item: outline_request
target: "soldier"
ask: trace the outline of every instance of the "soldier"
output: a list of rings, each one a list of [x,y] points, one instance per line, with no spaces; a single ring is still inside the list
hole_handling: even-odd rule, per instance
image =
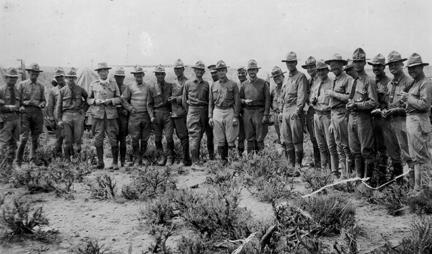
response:
[[[173,123],[177,136],[180,140],[182,148],[183,158],[182,162],[183,166],[191,166],[191,160],[189,152],[189,141],[187,125],[186,120],[186,107],[183,106],[182,99],[183,91],[185,82],[188,80],[184,75],[184,64],[180,58],[174,63],[174,72],[176,76],[175,82],[173,85],[171,97],[168,98],[168,100],[171,104],[171,116]]]
[[[116,105],[118,116],[117,121],[119,129],[118,135],[117,136],[117,140],[119,149],[120,163],[121,167],[124,167],[126,158],[126,149],[127,151],[126,142],[126,138],[128,134],[128,126],[129,112],[121,103]],[[125,72],[123,68],[119,67],[114,73],[114,77],[119,90],[120,94],[123,94],[127,86],[124,83],[125,76]]]
[[[328,77],[329,70],[328,65],[322,60],[317,62],[317,79],[315,79],[310,91],[310,96],[309,100],[314,109],[314,121],[313,125],[320,152],[320,156],[321,168],[325,170],[331,169],[332,174],[338,177],[338,159],[335,140],[330,128],[331,122],[331,114],[330,97],[327,91],[331,91],[333,84],[333,80]],[[331,161],[327,161],[329,157]]]
[[[116,83],[108,78],[108,74],[111,67],[108,66],[106,62],[98,63],[98,67],[94,70],[99,74],[99,79],[90,84],[90,95],[87,101],[89,105],[93,105],[93,124],[94,144],[96,148],[97,156],[98,160],[97,169],[102,169],[105,167],[104,162],[104,153],[103,146],[105,135],[107,135],[111,146],[111,150],[113,159],[111,169],[118,170],[118,146],[117,137],[119,132],[119,128],[117,120],[118,116],[116,105],[120,104],[121,102],[119,89]]]
[[[372,111],[372,121],[374,130],[373,131],[375,139],[375,149],[377,153],[377,163],[376,168],[379,170],[378,177],[380,179],[385,177],[387,166],[387,154],[391,159],[393,169],[392,176],[396,176],[403,173],[403,169],[401,161],[401,153],[395,133],[392,128],[389,119],[384,119],[382,112],[388,107],[389,99],[389,91],[388,87],[391,80],[385,75],[385,58],[382,54],[378,54],[371,62],[367,63],[372,66],[375,77],[375,81],[377,88],[378,108]],[[397,175],[393,175],[397,171]]]
[[[313,154],[314,160],[313,164],[317,167],[321,166],[320,155],[320,150],[316,138],[314,134],[314,107],[311,106],[309,100],[310,94],[310,90],[315,80],[317,75],[316,64],[316,59],[311,56],[305,61],[305,64],[301,66],[306,70],[310,77],[308,84],[306,97],[306,101],[304,109],[305,113],[305,123],[306,129],[310,137],[313,149]]]
[[[359,48],[353,52],[353,69],[358,74],[358,78],[354,82],[352,88],[350,89],[349,100],[346,107],[349,112],[348,130],[349,140],[349,146],[354,158],[355,169],[358,177],[370,177],[373,169],[374,156],[373,152],[374,144],[373,131],[371,123],[371,112],[377,105],[377,97],[376,86],[374,82],[365,72],[364,67],[366,63],[366,55],[363,49]],[[364,168],[362,165],[362,157],[364,160]]]
[[[286,57],[282,62],[285,62],[289,72],[289,76],[284,87],[281,99],[281,103],[279,120],[281,121],[281,133],[282,141],[285,151],[285,155],[288,160],[288,165],[296,168],[296,175],[301,167],[303,156],[303,129],[302,114],[306,99],[307,87],[308,85],[306,76],[297,70],[297,55],[293,52],[289,52]]]
[[[174,84],[165,81],[166,74],[165,69],[161,64],[155,67],[155,74],[157,81],[156,83],[150,86],[149,92],[149,96],[147,104],[148,110],[155,135],[155,144],[158,155],[158,159],[157,164],[160,166],[166,165],[168,156],[168,162],[171,166],[174,162],[173,122],[170,117],[171,111],[171,104],[169,101],[169,97],[171,97]],[[162,136],[165,136],[167,144],[167,154],[163,153]]]
[[[20,110],[22,112],[21,125],[22,129],[21,140],[17,154],[17,165],[21,167],[25,147],[30,135],[32,143],[30,157],[30,162],[38,165],[39,163],[36,156],[37,156],[36,152],[38,147],[39,137],[43,130],[43,115],[42,110],[46,104],[44,86],[39,82],[37,80],[41,71],[38,64],[32,64],[27,70],[29,74],[30,78],[18,84],[18,89],[21,97],[20,102],[21,107]]]
[[[227,67],[224,61],[221,60],[217,62],[216,68],[219,80],[212,84],[209,95],[209,124],[213,127],[213,131],[217,146],[218,152],[223,162],[226,163],[228,156],[228,150],[235,147],[235,141],[238,135],[239,121],[240,100],[238,87],[236,83],[228,79],[227,74]]]
[[[48,96],[47,107],[46,107],[48,118],[50,121],[54,121],[55,117],[55,109],[59,92],[61,88],[65,86],[65,74],[64,69],[60,67],[55,70],[54,79],[52,83],[53,87],[49,92]],[[62,153],[63,137],[61,128],[56,128],[55,133],[56,137],[55,150],[56,155],[61,155]]]
[[[4,161],[0,161],[0,167],[2,170],[0,176],[8,177],[9,172],[12,168],[20,132],[19,110],[20,106],[20,95],[19,90],[16,89],[15,85],[17,82],[19,74],[15,68],[9,68],[5,75],[6,86],[0,87],[0,152],[5,157]],[[7,182],[7,178],[2,177],[1,181]]]
[[[409,154],[407,137],[405,105],[401,100],[401,95],[403,91],[408,91],[413,82],[413,80],[403,72],[403,62],[408,59],[402,57],[399,52],[393,51],[388,55],[387,64],[390,72],[394,76],[393,80],[389,83],[387,88],[389,92],[388,99],[388,105],[387,109],[384,109],[382,113],[384,118],[385,118],[390,122],[391,128],[395,135],[399,149],[400,148],[402,160],[407,164],[411,170],[414,166]],[[392,177],[402,174],[401,168],[398,167],[393,169]]]
[[[327,90],[326,93],[330,97],[331,117],[331,126],[335,139],[339,162],[339,166],[341,170],[341,177],[348,177],[350,172],[351,160],[351,156],[348,139],[348,117],[346,109],[346,105],[348,101],[350,90],[353,84],[354,79],[343,71],[343,66],[347,64],[347,61],[343,59],[341,55],[336,53],[328,60],[325,63],[330,65],[331,70],[335,76],[331,90]]]
[[[245,142],[246,138],[244,124],[242,120],[240,120],[239,123],[239,131],[237,143],[237,148],[239,156],[242,156],[243,153],[245,148]],[[241,67],[237,69],[237,74],[239,81],[238,86],[239,84],[239,92],[241,88],[243,83],[247,80],[247,72],[245,68]],[[239,117],[242,118],[243,116],[243,107],[240,108]]]
[[[347,62],[346,67],[345,65],[344,70],[346,73],[348,75],[354,79],[357,79],[358,77],[358,75],[356,71],[354,70],[353,65],[353,61],[348,59]]]
[[[81,150],[82,138],[84,127],[84,121],[87,108],[87,100],[88,94],[84,89],[76,84],[77,77],[76,68],[71,68],[69,72],[65,76],[67,79],[67,86],[60,89],[56,106],[56,119],[59,126],[63,129],[64,139],[64,153],[66,160],[70,160],[70,156],[73,154],[79,154]]]
[[[200,156],[200,144],[204,132],[206,133],[207,141],[207,148],[210,160],[214,160],[214,154],[213,131],[210,126],[208,117],[209,113],[208,101],[209,97],[210,86],[207,81],[203,80],[203,76],[205,72],[205,64],[201,61],[199,61],[192,67],[195,74],[195,79],[186,81],[183,91],[183,97],[182,101],[187,109],[187,128],[189,132],[189,136],[191,145],[191,149],[192,163],[196,164],[199,160]]]
[[[218,81],[219,78],[217,73],[218,73],[216,69],[216,65],[212,64],[213,65],[210,65],[207,67],[210,71],[211,76],[213,81],[214,82]]]
[[[151,134],[151,122],[147,107],[150,85],[144,82],[143,79],[145,75],[143,68],[140,66],[135,66],[134,71],[130,72],[134,75],[135,81],[126,87],[122,95],[122,104],[130,113],[128,126],[128,130],[132,140],[133,158],[134,158],[133,165],[135,166],[139,166],[143,165],[143,160],[147,147],[148,140]]]
[[[420,191],[425,183],[422,179],[422,174],[429,174],[430,178],[430,166],[431,158],[429,141],[430,142],[432,128],[429,117],[431,108],[432,96],[432,81],[425,77],[423,67],[429,64],[423,62],[420,55],[414,52],[409,58],[407,64],[409,74],[414,80],[411,86],[402,92],[402,96],[401,100],[406,103],[406,125],[408,136],[408,140],[410,156],[414,163],[414,191]]]
[[[285,78],[284,73],[280,67],[276,66],[274,66],[271,73],[271,77],[269,78],[272,78],[276,85],[270,90],[271,104],[271,118],[270,123],[273,123],[277,137],[276,143],[281,144],[280,123],[278,120],[278,116],[280,113],[280,104],[281,96],[283,89],[284,80]]]
[[[247,142],[247,151],[248,153],[261,151],[264,147],[264,141],[268,126],[271,100],[268,82],[262,79],[257,77],[259,68],[256,61],[252,59],[248,61],[247,71],[250,79],[243,82],[240,91],[240,97],[243,108],[243,124],[245,131]]]

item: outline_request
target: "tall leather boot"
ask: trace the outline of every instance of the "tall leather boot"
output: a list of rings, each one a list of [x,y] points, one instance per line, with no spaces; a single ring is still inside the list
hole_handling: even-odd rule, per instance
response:
[[[296,170],[300,170],[302,166],[303,155],[303,151],[295,151],[295,166]]]
[[[121,167],[124,167],[125,165],[126,156],[126,152],[127,148],[126,149],[126,144],[125,142],[121,142],[120,145],[119,154],[120,152],[120,163]]]
[[[141,140],[140,149],[138,155],[138,162],[140,166],[143,165],[148,165],[148,163],[146,159],[145,160],[145,155],[147,148],[147,141]]]
[[[294,170],[295,166],[295,150],[288,150],[288,165],[292,167],[290,168],[293,168]]]
[[[133,143],[135,144],[132,144],[133,156],[133,161],[132,166],[138,166],[143,162],[140,160],[140,156],[139,143],[137,144]]]
[[[198,149],[191,149],[191,159],[193,164],[195,164],[199,162],[199,154]]]
[[[339,178],[340,175],[338,161],[339,163],[337,155],[331,155],[330,158],[331,166],[331,170],[334,175]]]
[[[191,161],[189,150],[189,144],[188,139],[186,139],[182,141],[182,145],[183,159],[183,166],[191,166],[192,162]]]
[[[174,151],[174,141],[170,142],[172,141],[167,141],[168,158],[167,166],[168,165],[173,165],[174,163],[175,152]]]
[[[71,147],[69,146],[64,146],[64,157],[66,161],[70,161],[71,153]]]
[[[117,170],[119,169],[118,164],[119,149],[118,146],[112,146],[111,149],[113,160],[111,167],[109,169]]]
[[[40,161],[39,163],[37,153],[39,139],[38,136],[36,137],[32,137],[31,147],[30,156],[30,161],[39,166],[40,165]]]
[[[99,169],[104,169],[105,165],[104,164],[103,155],[104,151],[103,150],[103,146],[96,146],[96,151],[97,155],[98,163],[96,168]]]
[[[369,159],[365,159],[364,172],[364,178],[368,177],[372,177],[373,173],[374,164],[373,160]]]
[[[403,174],[403,168],[402,163],[398,162],[394,162],[396,163],[392,163],[393,169],[393,173],[392,171],[391,178],[393,179],[398,176],[402,174]],[[403,183],[403,179],[402,177],[398,179],[397,182],[398,183],[400,184]]]
[[[364,176],[364,170],[362,166],[362,157],[360,156],[355,156],[354,161],[354,165],[356,172],[356,176],[360,178],[363,178]]]
[[[225,163],[227,159],[225,155],[225,146],[218,146],[217,149],[219,155],[222,161]]]
[[[321,155],[318,147],[313,146],[313,151],[314,163],[314,167],[320,167],[321,165]]]
[[[422,188],[422,183],[421,166],[418,164],[417,163],[414,167],[414,191],[420,191]]]

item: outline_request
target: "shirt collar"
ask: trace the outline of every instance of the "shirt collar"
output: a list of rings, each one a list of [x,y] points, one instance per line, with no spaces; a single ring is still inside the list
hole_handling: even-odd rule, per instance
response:
[[[296,70],[295,70],[291,72],[289,72],[289,77],[295,76],[298,72],[297,68]]]

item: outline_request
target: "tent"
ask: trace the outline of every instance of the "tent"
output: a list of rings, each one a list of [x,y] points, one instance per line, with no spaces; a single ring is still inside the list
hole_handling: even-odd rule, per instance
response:
[[[91,83],[96,80],[98,79],[98,77],[96,73],[91,69],[87,67],[83,67],[85,68],[80,68],[78,71],[78,75],[77,84],[82,87],[88,92],[89,92],[89,88]]]

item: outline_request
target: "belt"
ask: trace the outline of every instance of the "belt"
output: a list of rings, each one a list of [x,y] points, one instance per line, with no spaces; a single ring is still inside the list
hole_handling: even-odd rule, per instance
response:
[[[208,105],[189,105],[189,108],[196,108],[200,109],[207,108],[208,110]]]
[[[319,110],[315,109],[315,114],[322,115],[330,115],[331,111],[329,110]]]
[[[65,108],[64,113],[81,113],[80,110],[76,109],[66,109]]]
[[[331,108],[331,111],[341,112],[345,112],[348,110],[344,107],[346,106],[340,106],[342,107]]]
[[[264,109],[265,106],[263,105],[253,105],[249,106],[245,106],[244,109],[256,110],[257,109]]]
[[[229,109],[233,108],[232,104],[231,106],[215,106],[216,109],[221,109],[222,110]]]

